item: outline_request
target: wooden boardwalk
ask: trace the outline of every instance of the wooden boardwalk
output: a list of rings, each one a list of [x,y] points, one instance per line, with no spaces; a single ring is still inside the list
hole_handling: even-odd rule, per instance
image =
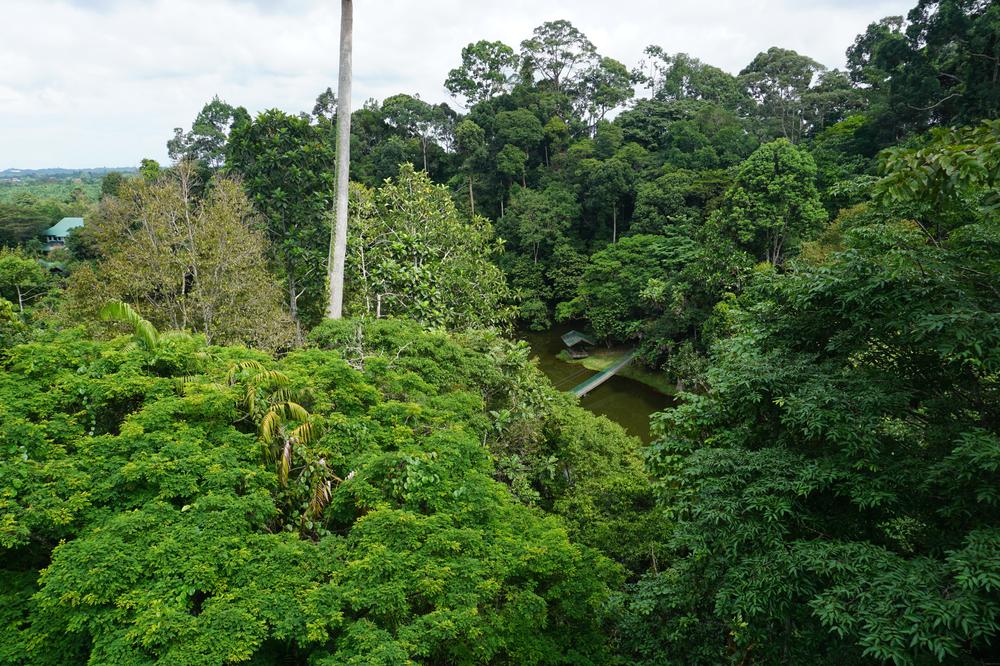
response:
[[[570,391],[580,398],[585,395],[605,382],[613,376],[620,370],[631,362],[637,351],[633,349],[628,352],[621,358],[605,370],[589,378],[572,389]]]

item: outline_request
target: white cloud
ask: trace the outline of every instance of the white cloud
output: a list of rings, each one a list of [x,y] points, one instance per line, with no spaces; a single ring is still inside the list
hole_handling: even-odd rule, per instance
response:
[[[339,3],[331,0],[0,0],[0,168],[15,167],[131,165],[144,156],[165,160],[165,143],[175,126],[188,126],[200,107],[214,95],[255,112],[273,106],[292,112],[311,109],[316,94],[336,82]],[[418,93],[428,101],[448,100],[441,84],[466,43],[480,39],[498,39],[515,46],[543,21],[566,18],[588,35],[602,53],[634,66],[646,45],[655,42],[671,52],[682,51],[736,73],[758,52],[774,45],[795,49],[830,66],[843,66],[845,49],[867,24],[886,15],[905,13],[914,0],[683,0],[622,0],[612,4],[590,0],[509,0],[503,3],[461,1],[355,0],[355,104],[401,92]]]

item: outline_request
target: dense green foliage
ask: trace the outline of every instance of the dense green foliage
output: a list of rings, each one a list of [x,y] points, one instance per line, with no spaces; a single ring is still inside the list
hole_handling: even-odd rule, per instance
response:
[[[122,185],[119,196],[107,197],[85,228],[97,261],[74,270],[70,280],[65,315],[77,321],[91,321],[105,303],[114,299],[140,305],[155,325],[180,330],[196,330],[215,343],[244,342],[267,350],[283,347],[289,343],[289,327],[283,314],[278,288],[265,266],[265,240],[255,228],[257,216],[242,188],[232,179],[216,177],[202,184],[186,163],[154,180],[134,179]]]
[[[488,221],[474,216],[468,223],[461,219],[446,187],[434,185],[424,172],[416,172],[411,165],[403,165],[397,177],[376,190],[361,187],[356,191],[351,215],[352,235],[349,243],[348,282],[349,313],[357,316],[404,317],[429,325],[459,330],[492,326],[504,327],[510,323],[510,297],[503,274],[492,262],[502,249]]]
[[[958,135],[942,134],[927,148],[889,154],[882,188],[893,205],[871,205],[843,216],[831,249],[818,261],[799,261],[786,273],[761,269],[736,301],[719,308],[716,320],[720,328],[706,375],[709,389],[656,420],[661,435],[649,451],[650,468],[658,479],[663,506],[680,521],[670,540],[678,557],[670,571],[644,578],[632,603],[639,654],[653,662],[713,663],[727,655],[764,662],[861,663],[867,661],[977,663],[991,655],[1000,626],[1000,494],[1000,395],[998,391],[1000,232],[994,206],[1000,162],[994,123]],[[946,168],[958,194],[949,196],[932,175]],[[933,235],[933,218],[959,219],[963,221]],[[962,184],[986,185],[972,200]],[[924,211],[912,220],[899,218],[900,211]],[[650,644],[647,632],[661,635],[664,642]],[[956,158],[956,135],[967,141]],[[930,196],[936,207],[920,206]]]
[[[17,306],[19,313],[23,315],[26,307],[41,296],[49,282],[49,277],[38,261],[19,250],[11,250],[4,248],[0,248],[0,296],[8,299]]]
[[[93,208],[94,201],[77,189],[62,193],[39,195],[36,188],[25,186],[11,189],[12,195],[5,200],[0,199],[0,246],[7,247],[26,246],[36,252],[41,250],[41,233],[64,217],[73,216],[78,217],[88,215]]]
[[[561,520],[517,503],[496,477],[521,473],[524,492],[569,518],[569,533],[638,566],[651,552],[628,515],[649,498],[631,442],[619,428],[570,406],[525,361],[524,348],[491,335],[454,338],[391,322],[366,327],[347,322],[314,333],[321,347],[337,340],[343,352],[309,348],[276,361],[248,349],[207,347],[196,336],[161,336],[156,346],[92,342],[71,331],[7,350],[0,380],[0,426],[5,484],[2,499],[4,663],[273,663],[287,658],[315,663],[400,663],[409,659],[434,662],[605,663],[609,644],[600,630],[609,593],[622,575],[600,552],[572,543]],[[280,443],[278,456],[269,456],[265,430]],[[528,470],[539,459],[558,474]],[[522,461],[508,470],[496,464],[505,457]],[[635,532],[626,540],[616,522]]]
[[[715,232],[734,241],[756,261],[765,261],[776,265],[782,263],[786,254],[795,251],[800,241],[814,234],[825,220],[826,215],[815,187],[815,166],[811,157],[783,139],[759,147],[746,161],[741,164],[717,214],[710,223],[717,228]]]
[[[875,22],[850,46],[844,73],[780,46],[761,52],[737,74],[651,45],[634,71],[607,55],[567,20],[543,23],[516,47],[484,40],[469,43],[444,82],[463,110],[400,93],[353,111],[346,320],[324,320],[337,103],[328,87],[310,113],[249,112],[215,98],[167,143],[173,165],[143,159],[137,177],[105,175],[98,205],[85,193],[0,198],[0,662],[14,664],[706,664],[993,664],[1000,658],[1000,213],[1000,15],[995,2],[920,0],[908,15]],[[653,417],[653,441],[646,447],[551,385],[531,360],[528,345],[508,339],[512,324],[545,331],[556,320],[620,351],[634,347],[642,373],[678,388],[676,405]],[[37,233],[65,214],[85,214],[88,224],[43,258]]]
[[[256,119],[240,118],[234,126],[227,149],[227,168],[239,176],[262,217],[264,230],[269,241],[272,263],[284,280],[287,294],[286,301],[300,340],[302,323],[312,327],[320,320],[325,304],[325,272],[322,268],[329,243],[330,229],[328,214],[332,197],[334,150],[317,128],[304,120],[273,109],[259,115]]]
[[[74,173],[50,175],[43,173],[19,177],[15,179],[0,179],[0,203],[16,203],[18,199],[26,197],[57,202],[86,201],[97,201],[101,192],[101,186],[106,174],[96,172],[105,170],[91,170],[91,173],[81,174]]]
[[[405,93],[370,101],[352,114],[351,175],[360,184],[375,190],[407,161],[450,188],[461,216],[493,218],[506,251],[496,259],[515,295],[519,323],[538,330],[549,326],[557,314],[577,318],[611,343],[641,343],[646,363],[673,372],[678,368],[677,348],[705,352],[702,328],[715,301],[741,289],[754,262],[784,263],[841,208],[866,201],[875,178],[877,151],[930,126],[994,117],[997,81],[987,73],[997,62],[997,16],[990,2],[921,0],[905,19],[893,16],[869,27],[848,50],[848,71],[830,70],[805,55],[775,46],[761,52],[735,76],[685,54],[650,45],[633,71],[608,56],[567,20],[543,23],[517,47],[483,39],[466,45],[444,85],[467,110],[464,114]],[[170,144],[173,155],[216,167],[225,152],[227,169],[242,175],[269,225],[273,267],[283,281],[292,318],[309,328],[318,321],[324,296],[319,266],[326,254],[335,100],[329,89],[320,94],[311,112],[293,116],[271,110],[253,121],[245,111],[214,98]],[[627,320],[611,327],[596,321],[607,315],[587,307],[593,300],[581,278],[585,261],[629,234],[657,234],[682,245],[684,277],[666,276],[638,287],[655,297],[632,295]],[[636,84],[647,87],[650,96],[633,102]]]
[[[866,133],[884,144],[903,137],[907,133],[934,125],[970,123],[982,118],[996,118],[1000,107],[1000,92],[997,85],[997,69],[1000,65],[1000,41],[996,38],[1000,25],[1000,10],[995,3],[972,0],[920,0],[906,17],[888,17],[869,26],[848,51],[848,63],[852,80],[872,87],[872,122]]]

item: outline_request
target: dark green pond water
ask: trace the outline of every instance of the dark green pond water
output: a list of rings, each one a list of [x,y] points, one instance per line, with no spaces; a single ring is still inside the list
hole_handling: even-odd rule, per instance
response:
[[[591,411],[603,415],[620,424],[630,433],[639,437],[644,442],[649,442],[649,415],[671,405],[671,398],[642,383],[616,375],[580,400],[581,405]],[[544,332],[522,332],[519,337],[528,342],[537,358],[541,369],[558,389],[567,391],[596,373],[579,365],[565,362],[556,357],[564,347],[560,337],[569,327],[556,327]]]

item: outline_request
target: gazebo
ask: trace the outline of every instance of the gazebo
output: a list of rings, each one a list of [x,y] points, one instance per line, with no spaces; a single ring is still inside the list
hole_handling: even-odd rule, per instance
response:
[[[596,343],[591,339],[579,331],[571,330],[561,336],[562,341],[566,346],[571,357],[575,359],[583,358],[589,355],[589,348],[594,347]]]

